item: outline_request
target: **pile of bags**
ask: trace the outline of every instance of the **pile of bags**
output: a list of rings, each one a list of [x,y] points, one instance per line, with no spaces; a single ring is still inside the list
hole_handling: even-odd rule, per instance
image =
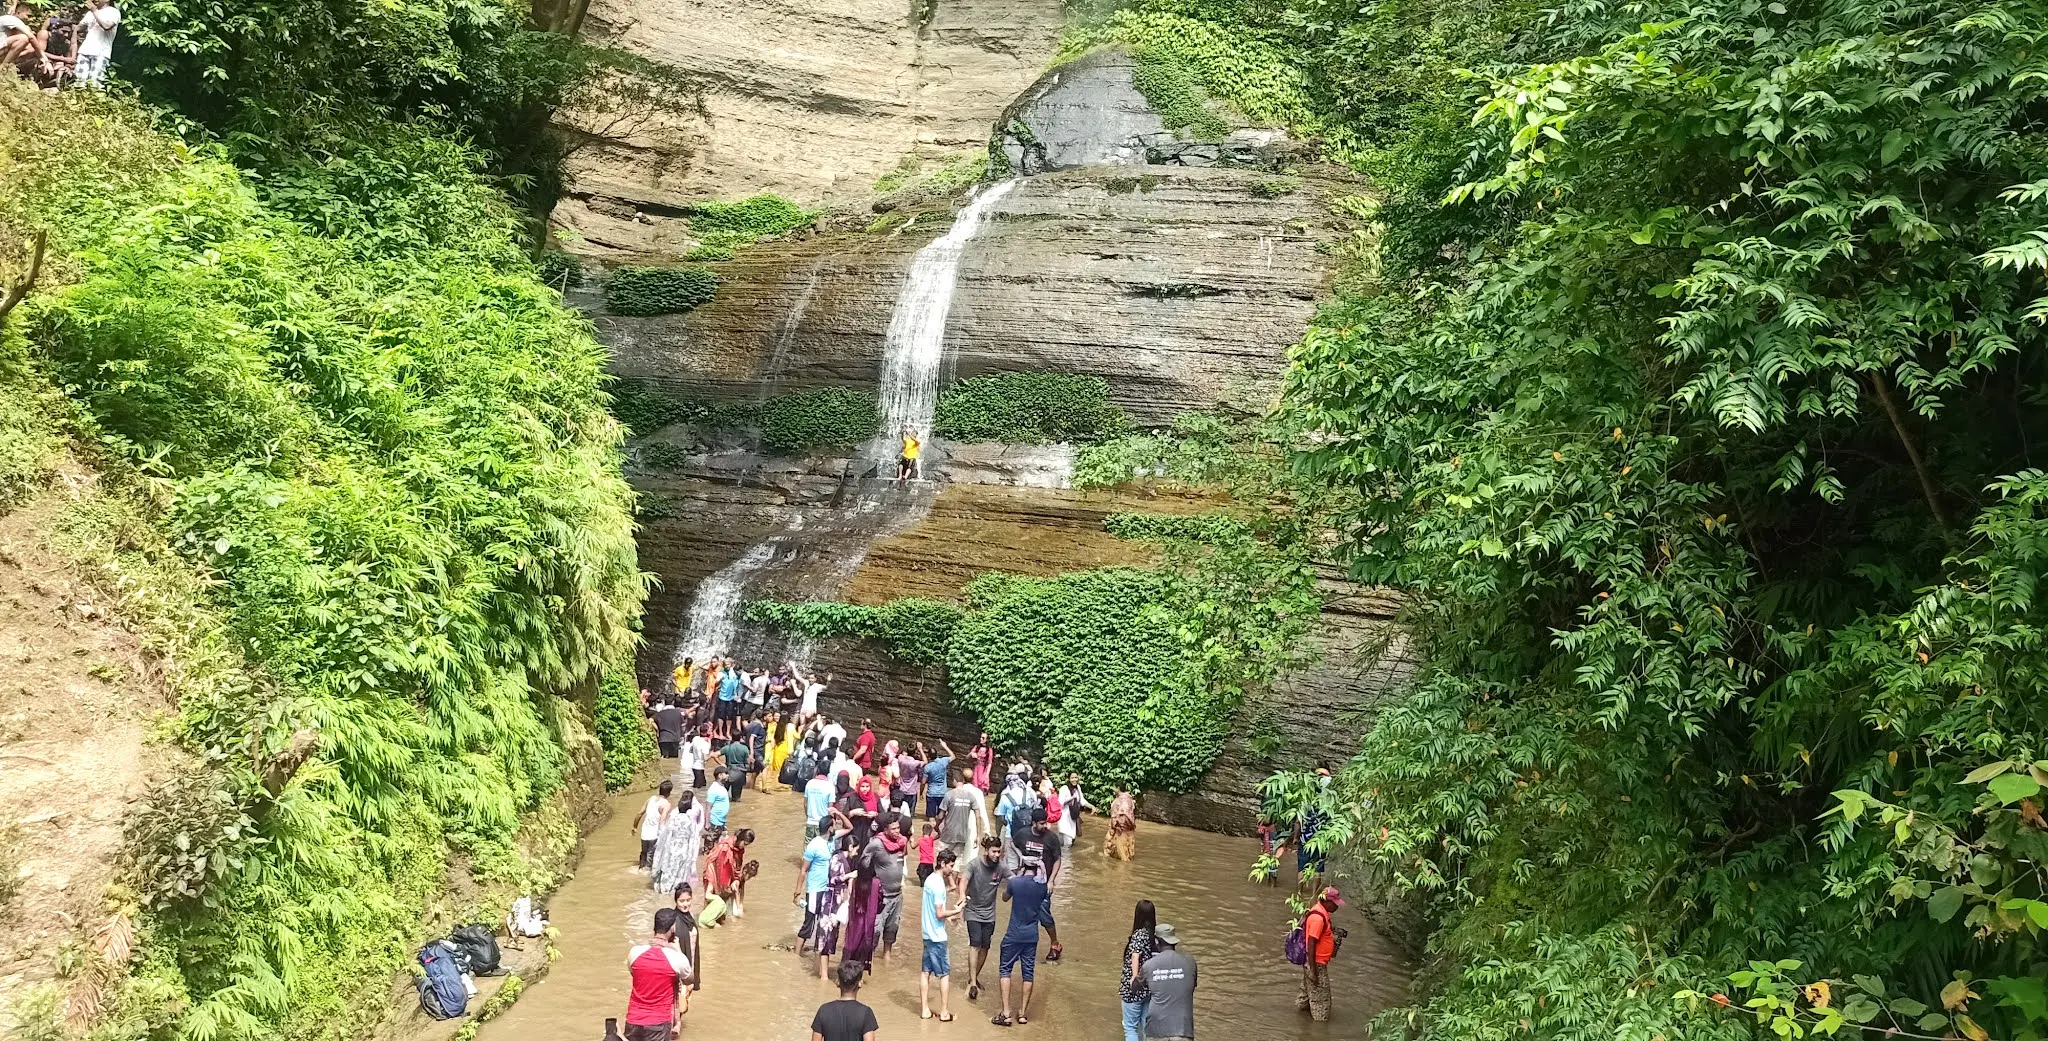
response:
[[[475,977],[503,974],[502,953],[491,927],[479,923],[457,926],[450,934],[423,947],[417,957],[424,974],[416,980],[421,1008],[434,1019],[452,1019],[466,1014],[467,1001],[477,992]]]

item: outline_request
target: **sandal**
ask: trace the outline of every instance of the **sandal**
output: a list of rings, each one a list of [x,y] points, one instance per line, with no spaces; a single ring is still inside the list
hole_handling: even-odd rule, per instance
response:
[[[938,1021],[948,1023],[954,1021],[954,1015],[949,1012],[945,1012],[936,1017]]]
[[[933,1013],[928,1009],[923,1009],[920,1014],[920,1019],[925,1020],[930,1020],[934,1018]]]
[[[1046,960],[1051,963],[1060,961],[1063,953],[1063,946],[1057,943],[1050,946]]]
[[[999,1013],[991,1019],[992,1024],[1001,1027],[1010,1027],[1012,1024],[1010,1017],[1004,1014]]]
[[[1015,1024],[1020,1026],[1028,1024],[1028,1019],[1024,1015],[1020,1013],[1014,1019]]]
[[[981,991],[979,984],[971,982],[967,992],[967,998],[971,1001],[977,1000]]]

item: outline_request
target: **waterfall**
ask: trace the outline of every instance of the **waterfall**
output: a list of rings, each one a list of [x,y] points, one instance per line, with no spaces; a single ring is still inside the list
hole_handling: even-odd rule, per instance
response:
[[[895,303],[886,336],[878,389],[882,426],[873,451],[878,461],[893,458],[900,433],[907,428],[926,441],[934,414],[947,325],[960,261],[969,242],[984,224],[988,210],[1019,183],[1013,178],[988,187],[961,210],[948,232],[919,250],[914,257],[904,286]]]
[[[752,546],[734,562],[705,579],[696,590],[686,624],[673,651],[672,663],[733,650],[750,582],[783,563],[801,562],[805,567],[803,586],[807,592],[828,597],[855,573],[873,540],[913,524],[930,509],[929,487],[900,497],[906,501],[885,503],[883,493],[872,490],[855,497],[817,530],[801,537],[804,516],[800,513],[788,528]],[[927,440],[935,409],[947,327],[960,260],[992,207],[1018,183],[1013,179],[988,186],[960,211],[948,232],[917,251],[893,308],[885,338],[878,387],[882,428],[863,453],[872,465],[895,459],[900,432],[907,428]],[[801,317],[816,284],[816,269],[778,332],[775,365]],[[811,648],[806,640],[792,648],[793,657],[807,659]]]
[[[755,544],[730,564],[706,578],[697,587],[686,626],[673,652],[672,666],[689,657],[701,661],[710,656],[729,652],[738,626],[743,593],[748,581],[775,559],[781,542],[779,536]]]

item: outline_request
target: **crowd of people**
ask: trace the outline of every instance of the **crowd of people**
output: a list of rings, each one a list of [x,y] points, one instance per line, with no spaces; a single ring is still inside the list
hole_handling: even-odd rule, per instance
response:
[[[1078,773],[1058,781],[1020,756],[1007,763],[994,790],[997,755],[985,732],[963,758],[946,742],[882,740],[867,718],[854,729],[818,710],[818,698],[833,678],[810,675],[792,664],[754,673],[724,655],[700,663],[689,658],[676,667],[669,690],[640,692],[663,758],[677,767],[639,814],[639,868],[671,904],[656,914],[652,939],[629,954],[632,989],[624,1041],[667,1041],[705,977],[698,932],[743,915],[747,885],[760,868],[747,856],[757,837],[750,828],[727,829],[728,814],[747,789],[802,793],[805,841],[790,900],[802,912],[795,949],[822,981],[836,981],[842,996],[817,1010],[812,1041],[874,1041],[875,1018],[856,996],[868,973],[895,960],[904,917],[906,874],[916,878],[921,1018],[951,1022],[952,926],[964,933],[968,1001],[979,1000],[991,951],[996,952],[994,1025],[1028,1025],[1039,960],[1054,964],[1064,956],[1052,904],[1087,812],[1103,812],[1087,797]],[[1120,982],[1126,1040],[1192,1037],[1195,964],[1146,900],[1137,909]],[[1108,803],[1103,855],[1129,860],[1135,850],[1135,796],[1119,787]],[[1299,1003],[1327,1014],[1328,982],[1310,959]],[[1328,914],[1342,903],[1332,888],[1318,901],[1320,938],[1331,936]],[[997,937],[999,908],[1007,904],[1007,925]]]
[[[0,16],[0,58],[22,78],[50,91],[72,83],[98,87],[105,83],[122,12],[112,0],[83,0],[82,7],[61,6],[43,15],[27,3],[14,3],[8,13]]]

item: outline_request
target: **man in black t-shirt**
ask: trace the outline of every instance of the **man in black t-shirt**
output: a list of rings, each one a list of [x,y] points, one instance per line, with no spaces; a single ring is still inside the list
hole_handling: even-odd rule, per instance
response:
[[[819,1006],[811,1024],[811,1041],[876,1041],[878,1023],[872,1009],[856,999],[863,976],[867,969],[866,963],[851,960],[841,962],[837,970],[841,998]]]
[[[683,728],[682,715],[675,706],[664,700],[655,706],[651,714],[656,727],[658,750],[663,759],[677,759]]]

